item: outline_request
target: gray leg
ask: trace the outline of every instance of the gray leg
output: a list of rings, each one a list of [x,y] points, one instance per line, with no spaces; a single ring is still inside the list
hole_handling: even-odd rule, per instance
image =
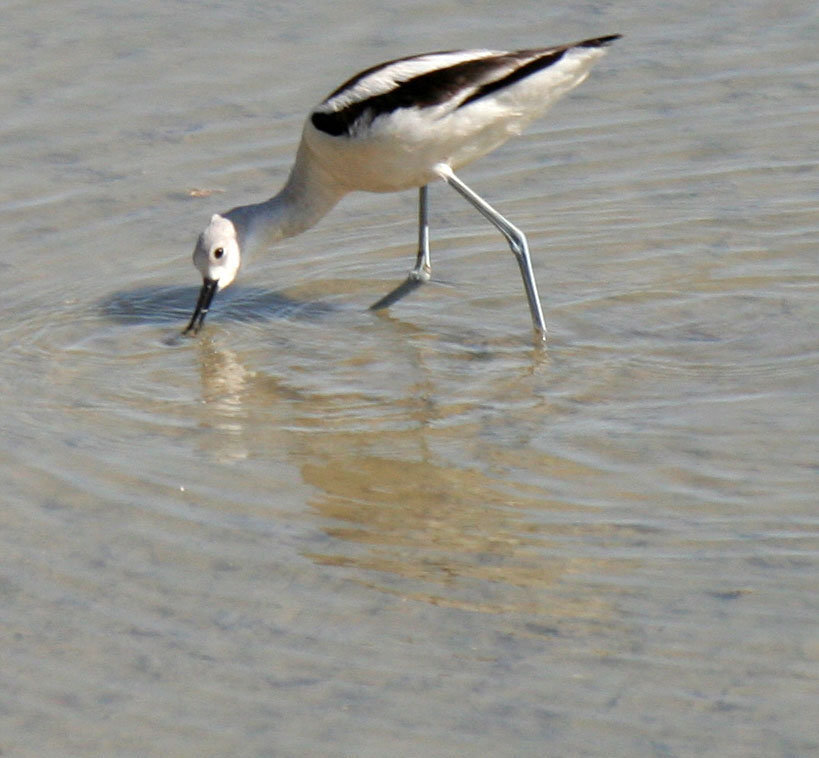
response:
[[[415,266],[408,274],[407,279],[376,302],[370,306],[370,310],[379,310],[390,306],[401,299],[431,278],[431,267],[429,247],[428,198],[428,189],[425,184],[419,188],[419,215],[418,252]]]
[[[547,331],[532,267],[526,236],[458,178],[447,165],[441,164],[437,169],[442,178],[469,202],[503,234],[516,258],[520,269],[534,327],[544,340]]]
[[[428,196],[428,186],[425,185],[419,188],[419,219],[418,242],[418,254],[415,268],[410,272],[410,276],[425,281],[429,281],[431,274],[431,264],[429,248]]]

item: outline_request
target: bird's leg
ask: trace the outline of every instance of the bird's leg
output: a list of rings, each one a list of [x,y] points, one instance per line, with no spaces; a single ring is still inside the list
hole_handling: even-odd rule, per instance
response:
[[[409,273],[410,278],[417,279],[424,282],[429,280],[431,276],[431,264],[429,248],[428,196],[428,185],[422,185],[419,190],[419,207],[418,218],[419,222],[418,237],[418,251],[416,265]]]
[[[370,310],[379,310],[390,306],[407,295],[422,284],[429,281],[431,277],[431,266],[429,246],[428,199],[428,187],[424,185],[419,188],[419,213],[418,252],[415,266],[408,274],[407,279],[375,303],[370,306]]]
[[[544,341],[547,331],[533,271],[527,241],[524,234],[458,178],[446,164],[440,164],[436,169],[442,178],[471,204],[503,234],[516,258],[520,269],[534,327]]]

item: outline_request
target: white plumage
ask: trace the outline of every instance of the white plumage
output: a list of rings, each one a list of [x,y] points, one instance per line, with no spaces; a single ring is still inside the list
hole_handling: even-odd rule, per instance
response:
[[[238,207],[214,217],[197,242],[193,260],[205,280],[187,332],[196,332],[201,326],[215,292],[233,282],[239,269],[242,250],[251,245],[268,244],[299,233],[312,226],[346,194],[353,191],[390,192],[419,187],[419,251],[416,263],[405,282],[371,307],[388,307],[430,277],[426,185],[441,178],[451,185],[504,234],[519,263],[535,329],[544,337],[546,330],[525,236],[457,177],[453,171],[487,153],[522,131],[564,94],[582,82],[606,48],[619,34],[556,47],[512,52],[477,50],[431,53],[392,61],[361,72],[329,95],[307,118],[294,165],[287,183],[279,193],[265,202]]]

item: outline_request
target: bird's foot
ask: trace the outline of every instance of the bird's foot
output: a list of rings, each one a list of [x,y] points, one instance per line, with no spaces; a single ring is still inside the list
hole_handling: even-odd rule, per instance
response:
[[[426,265],[421,266],[417,266],[409,271],[407,277],[408,281],[417,281],[419,284],[429,282],[431,279],[431,268]]]

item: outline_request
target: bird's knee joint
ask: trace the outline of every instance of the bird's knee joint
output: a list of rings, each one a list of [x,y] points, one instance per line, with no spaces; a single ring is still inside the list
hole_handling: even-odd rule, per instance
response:
[[[509,239],[509,245],[511,250],[515,256],[519,259],[525,259],[527,256],[527,248],[525,242],[522,244],[515,240]]]

